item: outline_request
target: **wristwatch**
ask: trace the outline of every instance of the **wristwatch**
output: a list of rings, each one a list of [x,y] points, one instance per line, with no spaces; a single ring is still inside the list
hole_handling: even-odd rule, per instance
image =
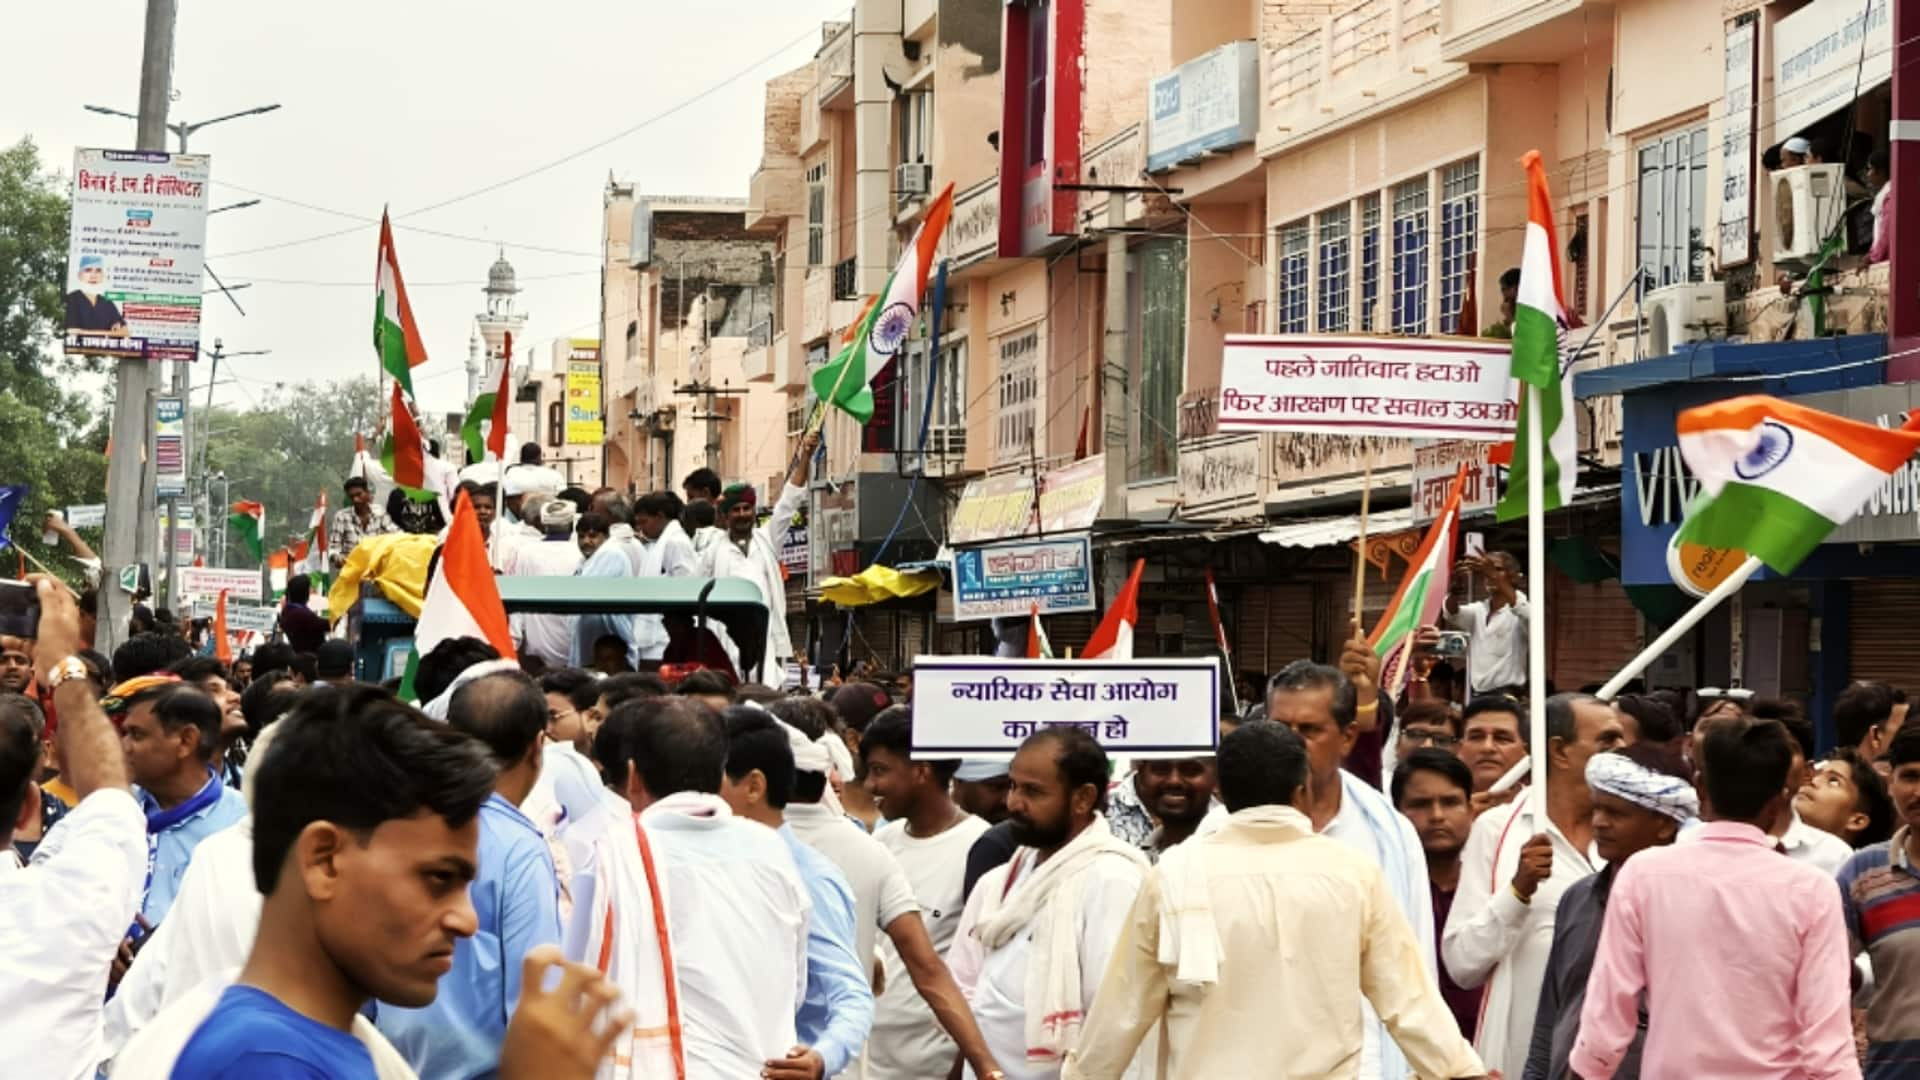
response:
[[[70,656],[51,666],[44,681],[49,690],[55,689],[66,682],[78,678],[86,678],[89,673],[83,661],[78,656]]]

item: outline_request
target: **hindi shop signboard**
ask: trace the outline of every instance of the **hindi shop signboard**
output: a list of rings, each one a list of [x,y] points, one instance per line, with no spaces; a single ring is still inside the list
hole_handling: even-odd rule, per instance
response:
[[[1517,400],[1510,375],[1510,343],[1408,338],[1389,339],[1319,335],[1228,335],[1225,342],[1218,424],[1220,432],[1286,430],[1351,436],[1420,437],[1499,441],[1513,438]]]
[[[1047,727],[1077,727],[1093,736],[1110,755],[1173,757],[1211,755],[1218,746],[1219,668],[1215,660],[1198,658],[1130,661],[1016,660],[983,657],[921,656],[914,659],[913,758],[922,759],[969,757],[1009,760],[1027,737]]]
[[[210,170],[209,157],[158,152],[79,149],[75,153],[64,321],[65,353],[126,359],[192,361],[198,357],[204,249]]]
[[[1083,535],[1059,540],[1024,541],[958,549],[954,553],[954,619],[958,622],[1029,614],[1037,603],[1041,615],[1095,610],[1090,539]]]
[[[227,569],[200,567],[181,567],[178,572],[177,587],[181,595],[198,599],[215,600],[222,591],[228,592],[230,600],[239,599],[258,601],[262,600],[262,584],[259,569]]]
[[[598,340],[571,339],[565,382],[566,413],[565,440],[566,445],[601,445],[604,441],[604,422],[601,399],[601,366]]]
[[[1500,470],[1488,461],[1492,443],[1443,440],[1414,440],[1411,489],[1414,525],[1423,525],[1435,519],[1444,506],[1448,492],[1459,467],[1464,464],[1466,472],[1460,508],[1462,515],[1494,510],[1498,500]]]
[[[949,543],[955,545],[975,544],[1037,534],[1048,535],[1088,531],[1098,516],[1105,499],[1105,455],[1094,455],[1043,476],[1037,501],[1038,527],[1036,531],[1034,482],[1031,475],[1002,475],[969,481],[949,527]]]

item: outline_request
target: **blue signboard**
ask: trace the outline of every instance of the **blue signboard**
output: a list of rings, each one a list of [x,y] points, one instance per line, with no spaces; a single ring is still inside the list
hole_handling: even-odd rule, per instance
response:
[[[1012,542],[955,550],[953,577],[956,621],[1028,615],[1036,603],[1042,615],[1095,610],[1090,540],[1085,535],[1069,538]]]

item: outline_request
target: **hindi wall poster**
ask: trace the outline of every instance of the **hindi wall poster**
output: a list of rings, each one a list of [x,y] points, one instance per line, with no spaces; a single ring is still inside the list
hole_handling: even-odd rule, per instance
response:
[[[1510,373],[1511,343],[1445,339],[1351,337],[1332,335],[1227,335],[1224,348],[1218,428],[1221,432],[1297,431],[1350,436],[1409,437],[1502,441],[1513,438],[1518,401]]]
[[[64,287],[64,352],[122,359],[193,361],[198,357],[210,161],[207,156],[81,148],[75,151],[67,277]]]
[[[1003,543],[955,550],[953,568],[954,620],[965,621],[1030,614],[1037,603],[1041,615],[1096,610],[1092,573],[1091,543],[1086,535],[1064,539]]]
[[[599,446],[605,441],[601,395],[602,379],[598,340],[575,339],[571,341],[565,381],[566,414],[565,444]]]
[[[1048,727],[1075,727],[1092,735],[1111,756],[1192,756],[1213,754],[1217,747],[1220,704],[1220,666],[1210,658],[1171,658],[1133,661],[1031,660],[952,656],[919,656],[914,659],[913,757],[917,759],[974,757],[1009,760],[1027,737]]]
[[[1445,440],[1414,440],[1411,486],[1413,521],[1417,527],[1435,519],[1443,507],[1459,466],[1466,465],[1466,472],[1460,509],[1463,514],[1492,511],[1497,504],[1502,470],[1489,462],[1492,443]]]
[[[187,481],[186,424],[186,404],[183,396],[167,395],[154,398],[153,433],[154,493],[157,500],[177,499],[185,495]]]

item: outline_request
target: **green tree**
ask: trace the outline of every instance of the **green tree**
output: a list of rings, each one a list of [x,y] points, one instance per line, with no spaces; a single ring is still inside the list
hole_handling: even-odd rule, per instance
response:
[[[40,543],[41,522],[49,509],[104,501],[106,425],[86,394],[66,389],[76,374],[104,370],[98,362],[60,356],[55,347],[66,268],[69,211],[62,178],[44,169],[31,139],[0,150],[0,484],[28,484],[31,491],[9,535],[26,553],[75,582],[80,577],[75,564]],[[18,568],[0,557],[0,572],[13,573]]]
[[[198,414],[194,427],[207,435],[207,473],[225,473],[230,501],[259,501],[268,511],[264,543],[271,552],[305,533],[318,494],[326,492],[331,509],[343,505],[341,486],[353,461],[356,434],[367,436],[371,449],[382,422],[384,404],[377,382],[367,377],[322,384],[305,384],[272,391],[256,405],[243,410],[221,407]],[[226,506],[215,505],[211,517],[215,528],[226,515]],[[219,499],[223,493],[216,487],[212,497]]]

